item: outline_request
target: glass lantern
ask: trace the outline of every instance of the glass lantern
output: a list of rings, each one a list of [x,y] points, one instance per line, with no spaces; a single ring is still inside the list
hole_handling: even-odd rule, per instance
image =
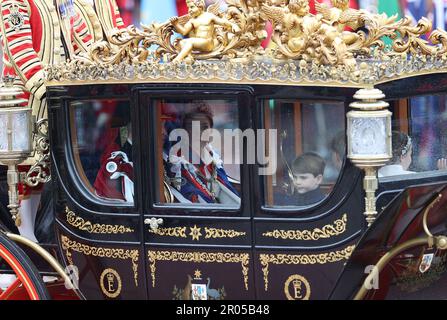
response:
[[[9,203],[8,207],[17,226],[20,226],[20,218],[18,214],[19,204],[17,186],[19,182],[19,177],[17,169],[17,165],[27,159],[31,154],[33,149],[32,140],[33,129],[31,108],[23,105],[28,101],[18,97],[24,93],[18,88],[13,86],[11,78],[5,78],[3,86],[0,87],[0,164],[8,166],[7,179],[9,190]]]
[[[366,193],[365,202],[365,214],[368,225],[372,224],[377,214],[375,192],[378,188],[377,169],[383,166],[392,158],[391,129],[391,119],[392,113],[387,109],[389,104],[382,100],[385,96],[382,91],[373,88],[357,90],[354,98],[362,101],[352,102],[349,107],[355,109],[347,113],[347,157],[358,167],[365,171],[364,188]]]

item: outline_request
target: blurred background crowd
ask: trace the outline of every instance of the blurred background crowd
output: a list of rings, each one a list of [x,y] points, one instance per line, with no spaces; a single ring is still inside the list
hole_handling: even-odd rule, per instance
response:
[[[447,0],[350,0],[352,8],[366,9],[372,12],[383,13],[390,15],[397,14],[401,16],[405,15],[410,17],[416,21],[424,16],[433,21],[433,27],[436,28],[446,29],[447,21]],[[116,0],[120,8],[123,19],[127,24],[141,25],[139,23],[148,24],[154,21],[164,21],[173,16],[180,16],[187,13],[187,8],[184,0]],[[315,1],[330,4],[331,0],[309,0],[311,10],[315,12],[314,5]],[[215,0],[206,0],[207,3],[213,3]],[[225,1],[222,0],[223,7]]]

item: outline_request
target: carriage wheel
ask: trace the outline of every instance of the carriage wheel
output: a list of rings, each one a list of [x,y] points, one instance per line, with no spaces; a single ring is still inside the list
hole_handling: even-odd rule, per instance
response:
[[[51,298],[40,275],[36,268],[24,251],[5,235],[0,231],[0,262],[5,263],[12,269],[16,278],[7,288],[1,289],[0,287],[0,300],[20,299],[39,300],[47,300]]]

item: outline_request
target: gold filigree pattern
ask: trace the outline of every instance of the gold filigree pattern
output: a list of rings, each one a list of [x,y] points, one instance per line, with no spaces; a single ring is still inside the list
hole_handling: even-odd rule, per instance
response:
[[[351,255],[355,247],[356,246],[350,246],[338,251],[321,253],[319,254],[302,255],[280,254],[260,254],[259,258],[262,268],[264,279],[264,283],[265,285],[264,290],[267,291],[269,282],[268,278],[269,274],[269,267],[271,264],[278,265],[308,265],[321,264],[334,263],[343,260],[347,260]]]
[[[274,239],[291,240],[316,241],[320,239],[325,239],[333,237],[342,234],[346,231],[347,219],[347,214],[344,214],[341,218],[333,222],[333,224],[326,225],[321,228],[316,228],[312,230],[278,230],[268,231],[262,234],[265,237],[276,238]]]
[[[248,253],[244,253],[202,252],[188,252],[166,251],[156,251],[148,250],[149,265],[152,281],[152,287],[155,287],[156,279],[156,265],[157,261],[183,262],[206,263],[216,263],[220,264],[225,263],[237,263],[241,264],[243,280],[244,282],[245,290],[248,290],[248,281],[249,263],[250,257]]]
[[[205,227],[205,239],[216,238],[232,238],[244,236],[246,235],[246,232],[241,232],[234,230],[229,230]]]
[[[132,264],[132,268],[134,276],[134,281],[136,286],[138,286],[138,267],[139,251],[136,249],[129,249],[111,248],[95,247],[80,243],[76,241],[70,239],[62,234],[61,239],[62,248],[66,253],[67,259],[69,263],[73,265],[72,255],[70,251],[74,251],[82,254],[88,256],[93,256],[102,258],[106,258],[126,260],[130,260]]]
[[[206,227],[204,228],[205,234],[205,239],[231,238],[245,236],[247,232],[242,232],[230,229],[222,229]],[[154,231],[149,229],[149,232],[153,233],[160,236],[165,236],[181,238],[188,238],[186,231],[188,227],[174,227],[170,228],[160,228]],[[198,241],[202,235],[201,230],[203,229],[194,225],[194,227],[190,227],[190,231],[189,236],[194,240]]]
[[[132,233],[135,231],[131,228],[120,225],[98,224],[94,224],[87,220],[87,221],[77,215],[66,206],[65,213],[66,211],[66,217],[67,223],[76,228],[80,230],[85,231],[89,233],[102,234],[117,234]]]
[[[186,227],[172,227],[168,228],[159,228],[155,230],[153,230],[149,229],[149,232],[161,236],[165,236],[181,238],[187,238],[186,231]]]

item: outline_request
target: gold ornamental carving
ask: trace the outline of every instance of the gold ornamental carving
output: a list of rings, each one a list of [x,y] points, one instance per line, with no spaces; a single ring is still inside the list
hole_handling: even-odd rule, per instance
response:
[[[207,252],[188,252],[166,251],[156,251],[148,250],[149,265],[152,281],[152,287],[155,288],[156,278],[156,263],[159,261],[182,262],[205,263],[216,263],[220,264],[225,263],[238,263],[241,265],[243,281],[244,281],[245,290],[248,290],[248,281],[249,263],[250,257],[248,253],[239,253]]]
[[[62,249],[65,250],[67,259],[69,263],[73,265],[72,255],[71,251],[77,252],[84,255],[89,256],[93,256],[103,258],[107,258],[125,260],[130,260],[132,264],[132,268],[134,276],[134,281],[136,286],[138,286],[138,267],[139,251],[136,249],[105,248],[101,247],[95,247],[80,243],[76,241],[70,239],[62,234],[61,239]]]
[[[87,220],[85,220],[77,215],[66,206],[65,213],[66,211],[66,217],[67,223],[76,228],[80,230],[85,231],[89,233],[100,234],[117,234],[132,233],[135,231],[131,228],[120,225],[98,224],[94,224]]]
[[[149,229],[149,232],[160,236],[166,236],[180,238],[187,238],[186,231],[186,227],[170,227],[168,228],[159,228],[155,230]]]
[[[242,232],[234,230],[230,230],[214,228],[205,227],[205,239],[207,239],[214,238],[212,239],[221,238],[232,238],[241,237],[246,235],[246,232]]]
[[[189,227],[189,233],[187,233],[187,227],[181,227],[159,228],[155,231],[151,230],[148,231],[160,236],[164,236],[180,238],[188,238],[189,235],[193,241],[199,241],[202,236],[206,239],[232,238],[246,236],[246,232],[237,231],[232,229],[224,229],[207,227],[203,228],[205,235],[202,234],[202,228],[195,225],[193,227]]]
[[[318,254],[301,255],[283,254],[260,254],[259,258],[262,268],[264,280],[264,290],[267,291],[269,282],[268,275],[269,277],[269,267],[271,264],[278,265],[309,265],[322,264],[333,263],[338,262],[344,260],[348,260],[354,250],[355,246],[350,246],[338,251],[326,252]]]
[[[317,14],[310,14],[308,0],[275,1],[271,0],[225,0],[227,6],[221,6],[222,1],[217,1],[206,8],[204,0],[187,0],[188,14],[181,17],[174,17],[162,23],[153,23],[140,29],[133,26],[110,34],[107,41],[95,43],[88,55],[83,55],[59,65],[49,65],[46,71],[46,77],[49,85],[104,82],[164,82],[174,81],[230,83],[244,82],[251,83],[326,85],[356,87],[423,74],[447,72],[447,32],[439,29],[432,31],[432,22],[424,17],[414,25],[411,19],[371,13],[365,10],[350,9],[348,0],[333,0],[331,5],[316,3]],[[272,48],[264,50],[260,43],[266,38],[265,25],[268,20],[273,24]],[[385,38],[391,39],[391,45],[385,45]],[[346,31],[346,27],[350,27],[352,31]],[[428,40],[424,38],[429,33]]]
[[[333,224],[326,225],[321,228],[315,228],[312,230],[276,230],[268,231],[262,234],[265,237],[286,240],[292,240],[315,241],[330,238],[342,234],[346,231],[347,219],[347,214],[344,214],[341,218],[334,221]]]

